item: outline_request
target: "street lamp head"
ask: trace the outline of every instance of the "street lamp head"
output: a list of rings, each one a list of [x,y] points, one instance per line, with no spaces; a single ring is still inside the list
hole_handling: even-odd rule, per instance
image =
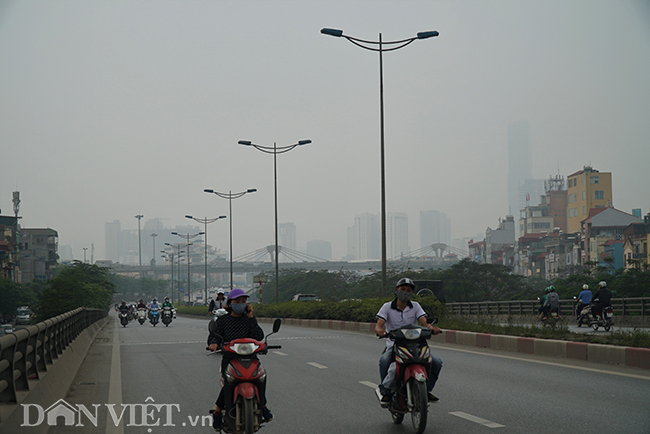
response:
[[[176,232],[171,232],[172,235],[178,235],[178,233]]]
[[[227,216],[223,215],[224,216],[220,216],[217,218],[222,219],[227,218]]]
[[[189,219],[193,219],[193,216],[189,215],[185,215],[185,217]]]
[[[417,34],[417,38],[420,39],[426,39],[431,37],[435,37],[439,36],[439,32],[437,31],[427,31],[425,32],[420,32]]]
[[[239,142],[238,140],[238,144],[249,146],[251,146],[253,142],[249,141],[240,140]]]
[[[337,37],[342,37],[343,35],[343,31],[338,29],[324,28],[319,31],[323,34],[332,36]]]
[[[248,188],[247,193],[252,193],[257,191],[257,189],[249,189]]]
[[[304,145],[312,143],[312,141],[308,139],[306,140],[304,140],[298,141],[298,145]]]
[[[214,190],[210,189],[204,189],[204,192],[209,193],[214,193]]]
[[[203,235],[206,233],[204,232],[199,232],[198,235]]]

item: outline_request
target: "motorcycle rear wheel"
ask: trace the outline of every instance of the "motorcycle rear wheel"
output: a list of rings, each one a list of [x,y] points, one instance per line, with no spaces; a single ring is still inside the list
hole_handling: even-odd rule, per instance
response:
[[[421,382],[411,379],[408,385],[413,402],[413,408],[411,409],[411,415],[413,428],[416,430],[416,434],[421,434],[426,429],[428,410],[428,400],[426,386],[425,382]]]
[[[595,324],[592,324],[592,327],[594,331],[597,331],[599,327],[597,323],[593,323]]]

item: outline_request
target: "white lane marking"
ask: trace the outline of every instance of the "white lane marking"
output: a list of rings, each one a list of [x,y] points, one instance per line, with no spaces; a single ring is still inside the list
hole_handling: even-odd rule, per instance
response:
[[[315,367],[319,369],[327,369],[327,366],[321,365],[317,363],[313,362],[308,362],[308,364]]]
[[[489,428],[500,428],[506,426],[488,420],[459,411],[455,412],[449,412],[449,414],[471,421],[480,424]]]
[[[429,345],[430,348],[446,349],[452,351],[463,352],[482,355],[513,360],[523,361],[528,362],[566,368],[613,375],[639,379],[650,380],[650,376],[645,376],[609,371],[598,369],[585,367],[545,361],[531,359],[497,354],[454,348],[447,346]]]
[[[142,345],[168,345],[187,344],[191,344],[204,343],[207,341],[204,340],[200,341],[176,341],[172,342],[168,341],[164,342],[122,342],[119,344],[125,346]]]
[[[287,356],[287,354],[279,351],[273,351],[273,353],[281,356]]]
[[[117,320],[109,321],[108,325],[112,323],[113,329],[113,340],[112,344],[113,346],[111,354],[111,364],[109,378],[108,403],[115,404],[122,404],[122,397],[121,364],[121,359],[119,333],[119,324]],[[124,434],[124,425],[120,424],[116,427],[111,418],[107,417],[105,433],[110,434]]]
[[[373,389],[375,389],[379,386],[378,385],[369,381],[359,381],[360,384],[367,386]]]

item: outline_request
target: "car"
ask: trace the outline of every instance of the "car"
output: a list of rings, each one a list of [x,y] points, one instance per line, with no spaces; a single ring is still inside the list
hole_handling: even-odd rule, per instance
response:
[[[7,334],[11,333],[15,331],[12,325],[10,324],[3,324],[1,325],[0,326],[0,336],[3,336]]]
[[[18,309],[17,308],[17,312],[15,320],[15,325],[17,325],[24,324],[29,325],[31,320],[31,314],[32,314],[28,307],[22,307]]]
[[[304,294],[298,293],[293,296],[292,301],[322,301],[314,294]]]

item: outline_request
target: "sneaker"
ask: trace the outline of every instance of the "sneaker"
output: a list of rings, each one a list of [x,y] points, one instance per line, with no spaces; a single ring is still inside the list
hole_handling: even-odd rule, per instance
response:
[[[380,399],[380,404],[383,408],[387,408],[391,400],[391,394],[389,393],[385,393],[384,395],[383,393],[381,400]]]
[[[434,403],[438,403],[440,401],[439,398],[434,395],[430,392],[427,394],[428,400],[428,402]]]
[[[263,422],[270,422],[272,419],[273,421],[273,415],[267,407],[266,406],[262,408],[262,416]]]
[[[221,431],[222,429],[222,413],[220,412],[215,412],[211,409],[213,419],[213,423],[212,424],[213,428],[217,431]]]

